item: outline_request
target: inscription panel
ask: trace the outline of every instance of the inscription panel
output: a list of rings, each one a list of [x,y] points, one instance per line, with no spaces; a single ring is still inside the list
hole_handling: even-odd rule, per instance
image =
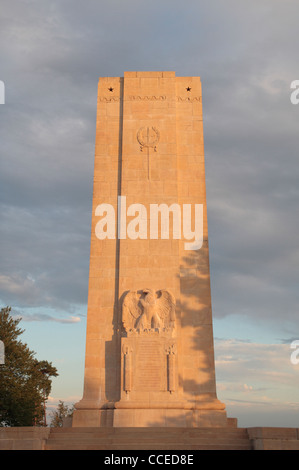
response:
[[[134,388],[135,390],[154,391],[159,391],[163,389],[163,381],[166,356],[162,354],[162,349],[159,341],[152,339],[139,339],[138,350],[135,365],[135,381]]]

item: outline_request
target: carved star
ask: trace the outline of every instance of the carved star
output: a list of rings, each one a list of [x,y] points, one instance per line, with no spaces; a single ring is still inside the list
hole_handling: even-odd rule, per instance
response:
[[[114,89],[111,87],[110,87],[107,89],[111,92],[113,92]]]
[[[185,89],[189,92],[191,91],[191,88],[189,86]]]

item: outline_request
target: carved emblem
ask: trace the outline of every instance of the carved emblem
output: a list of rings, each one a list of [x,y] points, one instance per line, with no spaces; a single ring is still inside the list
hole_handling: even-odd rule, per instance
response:
[[[201,100],[201,98],[199,97],[184,97],[178,96],[177,99],[178,102],[192,102],[196,101],[200,102]]]
[[[137,139],[140,145],[140,149],[142,152],[143,147],[147,148],[151,147],[152,149],[153,147],[156,152],[156,146],[159,141],[160,137],[160,133],[159,133],[158,129],[153,126],[151,127],[142,127],[138,130],[137,135]]]
[[[166,95],[152,96],[154,95],[148,96],[149,95],[144,96],[136,95],[138,96],[130,95],[129,98],[129,100],[136,101],[158,101],[166,100]]]
[[[165,347],[165,351],[167,355],[175,355],[177,353],[177,349],[176,344],[172,343],[173,344],[170,344]]]
[[[175,299],[172,293],[166,290],[160,290],[155,292],[151,289],[145,289],[142,291],[129,291],[125,296],[122,307],[122,319],[123,325],[126,331],[133,330],[137,330],[142,331],[154,329],[165,329],[174,327],[175,319]]]
[[[98,101],[101,102],[118,102],[120,101],[120,97],[114,96],[109,97],[111,96],[107,97],[102,97],[98,98]]]

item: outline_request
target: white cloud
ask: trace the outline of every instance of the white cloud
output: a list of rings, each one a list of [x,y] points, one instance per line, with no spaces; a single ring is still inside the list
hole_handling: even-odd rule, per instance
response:
[[[282,406],[299,406],[298,394],[299,380],[299,367],[293,366],[290,359],[291,355],[290,345],[286,344],[266,344],[233,340],[217,340],[215,343],[216,359],[215,363],[216,369],[218,395],[221,395],[222,400],[231,403],[242,401],[253,405],[261,403],[265,403]]]

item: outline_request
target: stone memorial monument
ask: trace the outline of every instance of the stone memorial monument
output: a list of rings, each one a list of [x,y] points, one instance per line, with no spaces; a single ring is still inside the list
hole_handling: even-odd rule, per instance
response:
[[[216,392],[210,283],[202,109],[201,81],[199,77],[176,77],[175,72],[125,72],[123,77],[99,78],[94,173],[85,369],[83,399],[75,405],[73,427],[178,427],[227,426],[225,406],[217,399]]]
[[[298,429],[267,427],[238,428],[236,419],[227,417],[224,404],[217,399],[216,390],[211,301],[203,132],[201,82],[199,77],[176,77],[174,72],[126,72],[123,77],[99,78],[92,216],[84,388],[82,399],[76,404],[71,427],[65,423],[63,428],[4,428],[0,433],[0,449],[77,450],[192,450],[292,450],[299,449]]]

